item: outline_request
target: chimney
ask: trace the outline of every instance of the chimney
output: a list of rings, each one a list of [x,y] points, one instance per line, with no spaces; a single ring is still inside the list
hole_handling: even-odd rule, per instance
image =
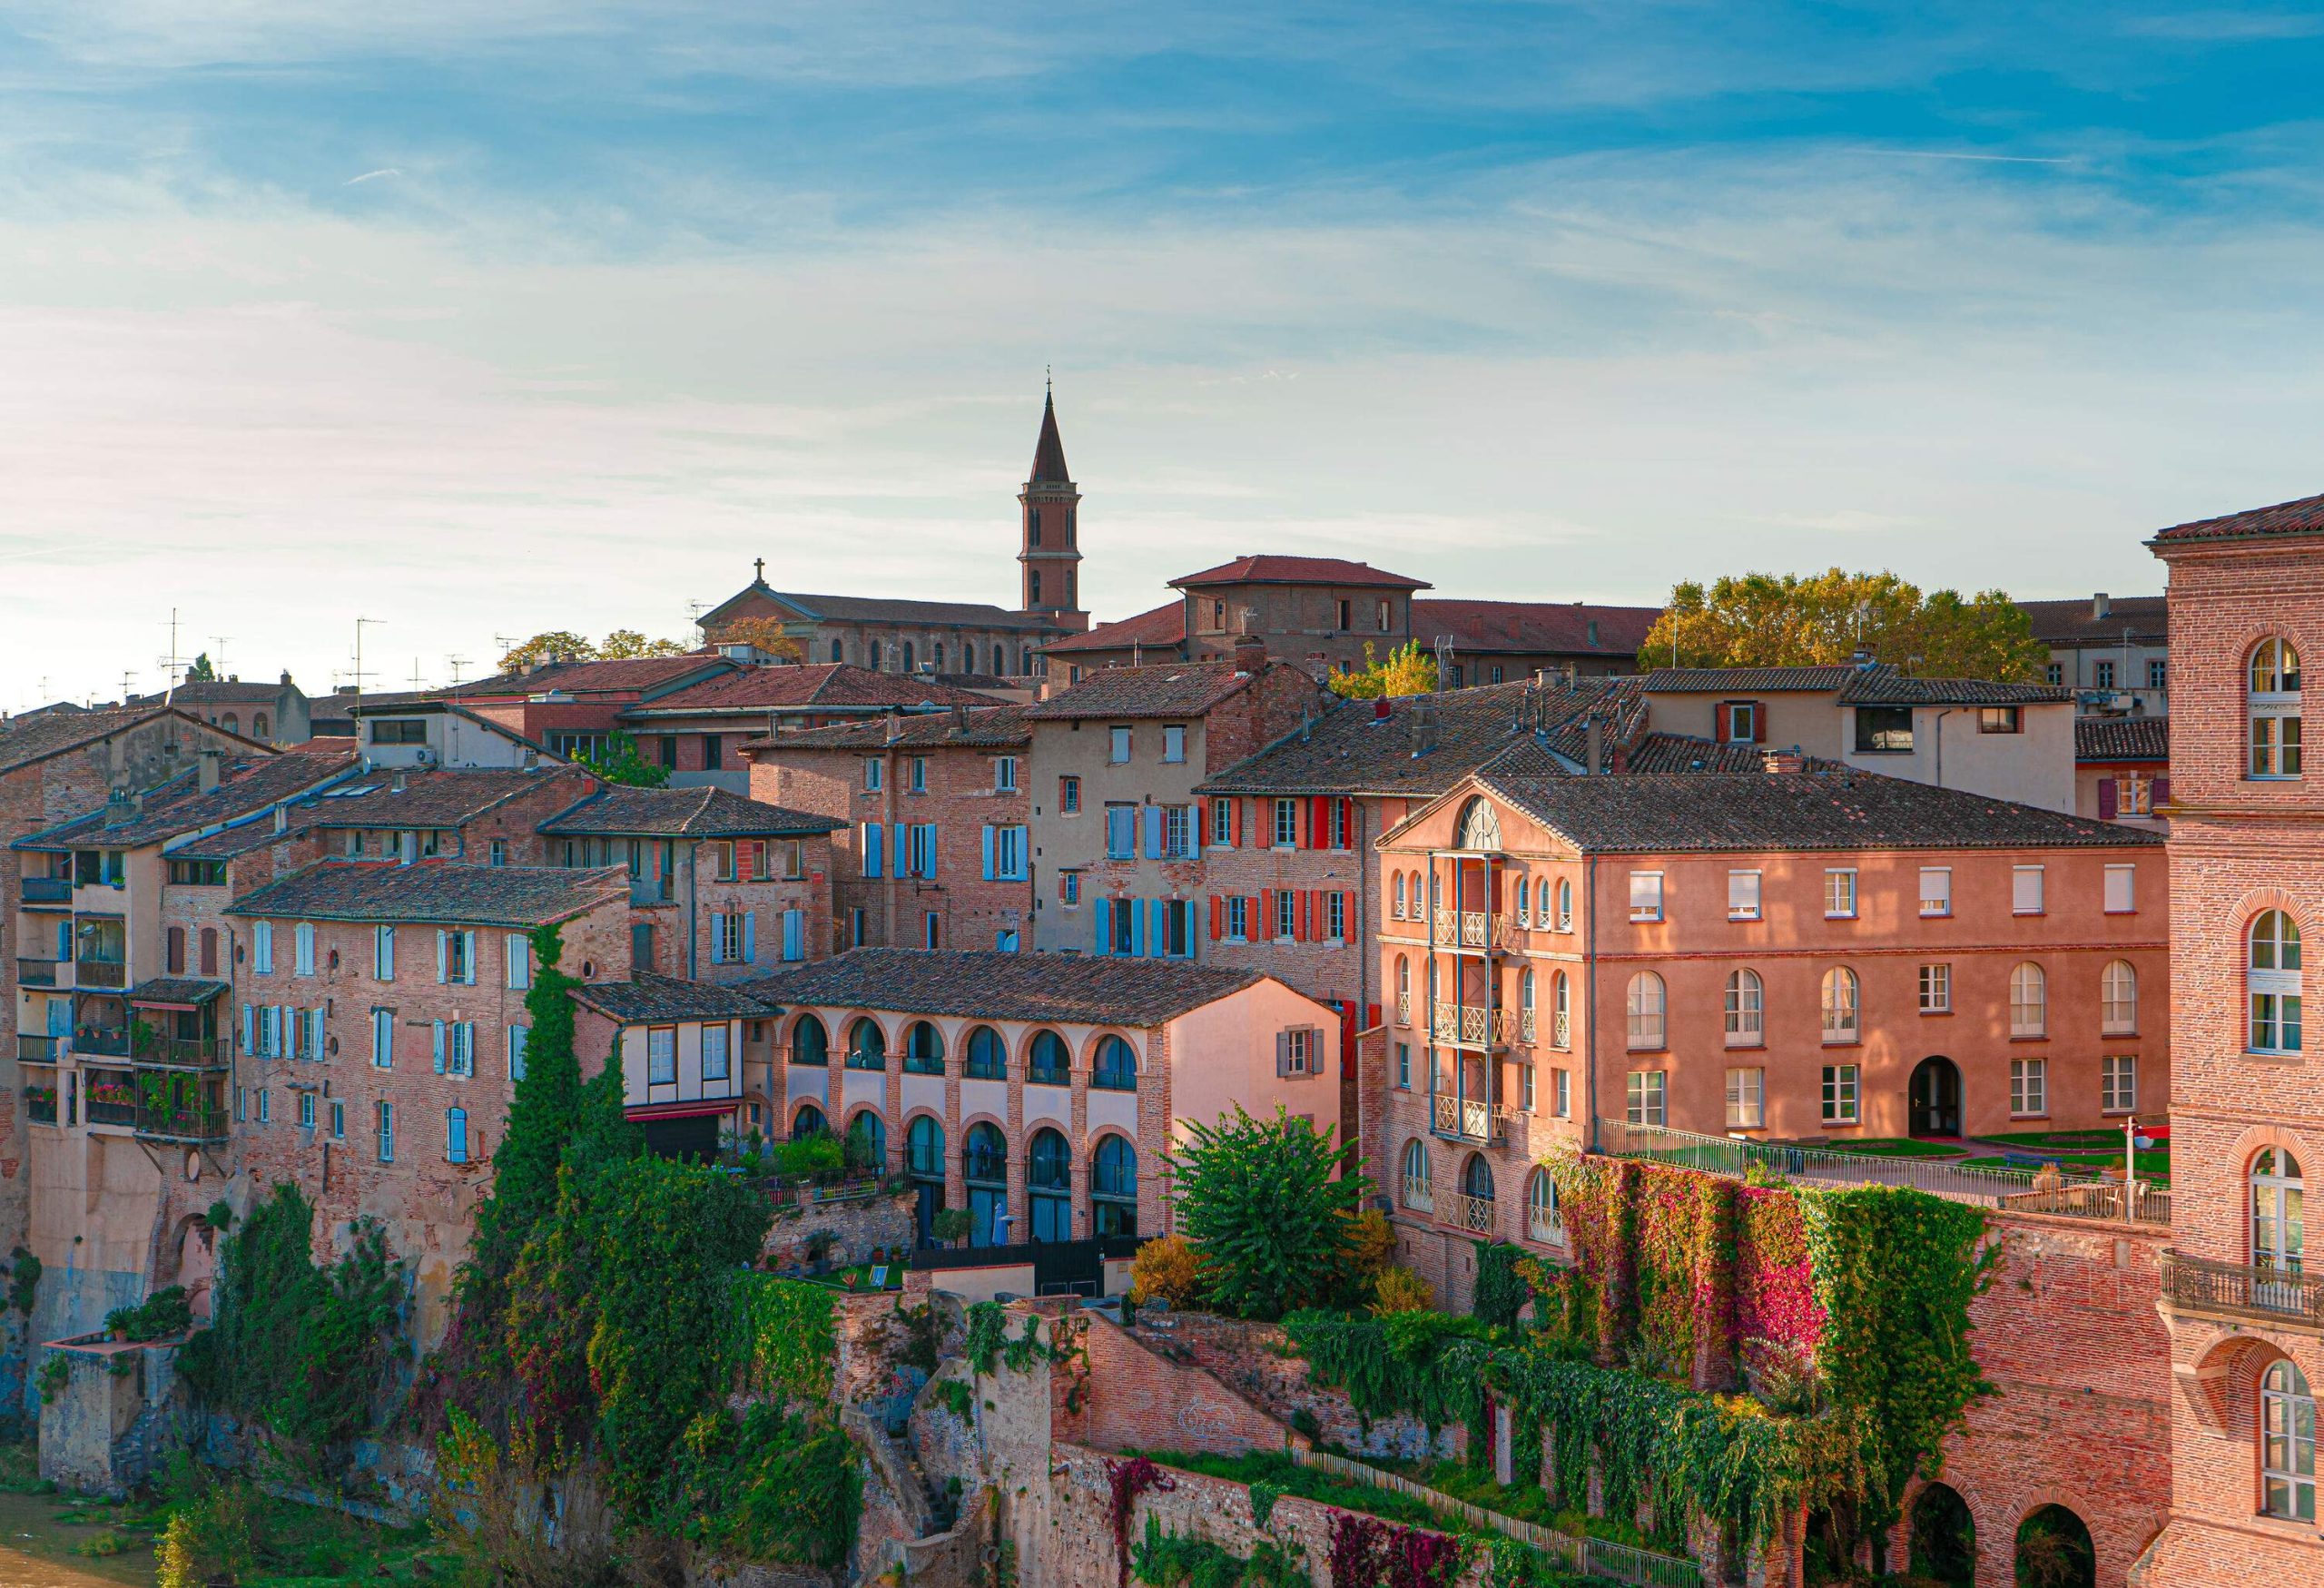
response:
[[[1788,751],[1768,751],[1764,754],[1764,770],[1770,774],[1799,774],[1805,772],[1805,758],[1796,748]]]
[[[1583,768],[1584,774],[1596,774],[1600,769],[1603,729],[1600,716],[1594,711],[1585,719]]]
[[[397,770],[392,774],[390,785],[391,793],[400,794],[408,790],[408,775],[403,770]]]
[[[120,827],[134,820],[137,813],[137,804],[127,787],[115,787],[110,791],[103,812],[102,824],[106,828]]]
[[[1232,649],[1232,660],[1237,673],[1255,676],[1264,668],[1267,656],[1267,646],[1261,636],[1246,632],[1236,636]]]
[[[2093,595],[2092,604],[2092,616],[2093,620],[2105,620],[2111,616],[2111,599],[2106,592],[2098,592]]]
[[[290,686],[292,683],[292,677],[290,672],[286,668],[281,673],[280,683],[282,686]]]
[[[892,745],[899,742],[902,736],[900,717],[892,712],[886,715],[883,743],[888,745]]]
[[[1393,707],[1389,699],[1384,695],[1374,702],[1374,716],[1375,723],[1389,720],[1393,715]]]
[[[1411,704],[1408,732],[1412,755],[1415,756],[1432,753],[1436,747],[1436,703],[1432,696],[1423,695],[1413,697]]]
[[[223,752],[218,748],[203,748],[198,755],[197,784],[199,791],[204,793],[214,791],[219,784]]]
[[[964,735],[968,732],[970,725],[969,707],[965,703],[957,703],[953,708],[953,731],[957,734]]]
[[[1860,646],[1852,653],[1851,665],[1857,671],[1868,671],[1876,665],[1872,653]]]

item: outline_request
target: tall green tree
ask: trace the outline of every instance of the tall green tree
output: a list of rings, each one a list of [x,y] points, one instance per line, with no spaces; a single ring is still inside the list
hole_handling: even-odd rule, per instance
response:
[[[1370,1180],[1355,1169],[1353,1150],[1334,1146],[1330,1137],[1277,1106],[1274,1119],[1253,1118],[1237,1104],[1233,1116],[1212,1125],[1190,1122],[1186,1144],[1168,1160],[1178,1181],[1178,1211],[1185,1232],[1204,1258],[1206,1291],[1219,1305],[1246,1317],[1273,1319],[1299,1307],[1322,1303],[1344,1290],[1352,1269],[1354,1221],[1371,1189]]]
[[[635,739],[625,733],[611,734],[602,751],[579,756],[580,765],[607,783],[625,786],[660,787],[667,785],[669,769],[644,758]]]
[[[1965,597],[1950,589],[1928,593],[1891,573],[1849,573],[1837,567],[1814,575],[1754,573],[1719,578],[1707,587],[1695,581],[1680,582],[1640,648],[1640,667],[1812,666],[1846,663],[1859,648],[1920,676],[2037,681],[2047,660],[2047,648],[2034,638],[2024,610],[1997,588]]]
[[[476,1238],[468,1264],[469,1273],[488,1276],[496,1286],[504,1281],[520,1249],[556,1205],[556,1169],[579,1121],[583,1087],[575,1043],[575,1020],[570,992],[579,982],[561,970],[563,948],[560,926],[551,922],[532,933],[533,979],[524,1001],[529,1025],[523,1076],[517,1081],[504,1139],[493,1158],[493,1189],[478,1209]]]
[[[668,638],[649,639],[638,629],[622,628],[610,632],[597,648],[598,658],[608,660],[669,656],[684,655],[687,647],[678,641]]]
[[[544,631],[522,642],[504,654],[498,666],[503,673],[513,672],[527,665],[566,658],[583,661],[598,660],[598,647],[574,631]]]

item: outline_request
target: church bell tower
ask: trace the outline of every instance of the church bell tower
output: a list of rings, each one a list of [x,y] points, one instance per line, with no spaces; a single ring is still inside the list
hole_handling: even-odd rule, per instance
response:
[[[1053,386],[1048,393],[1030,475],[1019,495],[1022,512],[1022,541],[1020,556],[1022,610],[1047,617],[1063,628],[1079,631],[1088,628],[1088,613],[1080,607],[1078,585],[1078,504],[1081,496],[1068,472],[1054,409]]]

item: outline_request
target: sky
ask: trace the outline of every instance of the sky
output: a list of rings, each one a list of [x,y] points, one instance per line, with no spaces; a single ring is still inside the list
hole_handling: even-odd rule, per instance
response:
[[[2160,590],[2145,538],[2166,524],[2324,491],[2318,419],[2324,390],[2324,5],[1561,3],[954,5],[591,0],[0,0],[0,710],[159,687],[172,645],[251,679],[288,668],[311,694],[352,681],[358,617],[370,689],[478,676],[510,640],[550,628],[691,637],[691,616],[746,585],[757,557],[778,588],[1014,603],[1018,487],[1029,469],[1047,370],[1082,491],[1083,597],[1101,620],[1158,605],[1167,578],[1250,550],[1345,555],[1429,580],[1443,596],[1659,603],[1676,578],[1843,566],[2027,597]]]

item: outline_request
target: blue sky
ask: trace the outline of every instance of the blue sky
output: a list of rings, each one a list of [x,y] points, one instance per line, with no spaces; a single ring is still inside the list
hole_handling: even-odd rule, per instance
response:
[[[476,674],[505,635],[625,626],[675,636],[764,557],[791,588],[1010,599],[1016,485],[1029,460],[1043,366],[1055,366],[1068,456],[1086,493],[1084,594],[1104,618],[1154,605],[1169,576],[1244,550],[1340,551],[1431,579],[1444,594],[1655,601],[1675,578],[1757,567],[1890,567],[1922,582],[2044,595],[2159,588],[2142,537],[2168,522],[2317,491],[2324,7],[1877,6],[1611,4],[1290,7],[630,5],[586,0],[360,7],[292,0],[0,0],[0,707],[153,685],[174,605],[189,638],[248,675],[288,666],[313,691],[344,676],[357,615],[380,684]]]

